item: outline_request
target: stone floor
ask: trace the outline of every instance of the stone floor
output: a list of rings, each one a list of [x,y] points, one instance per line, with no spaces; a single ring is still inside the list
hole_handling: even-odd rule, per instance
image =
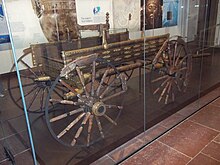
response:
[[[152,143],[144,148],[140,151],[120,164],[126,165],[135,164],[135,165],[142,164],[155,165],[153,164],[162,165],[186,165],[184,164],[193,165],[220,165],[220,98],[219,98],[203,108],[198,112],[174,128]]]
[[[195,165],[220,165],[220,97],[215,96],[220,96],[220,88],[218,88],[189,105],[160,123],[121,146],[93,163],[93,164],[106,165],[120,164],[127,165],[133,164],[161,165],[180,165],[184,164]],[[134,152],[142,147],[142,149],[136,153]],[[150,143],[147,146],[143,147],[146,143]],[[210,103],[214,98],[216,99]]]

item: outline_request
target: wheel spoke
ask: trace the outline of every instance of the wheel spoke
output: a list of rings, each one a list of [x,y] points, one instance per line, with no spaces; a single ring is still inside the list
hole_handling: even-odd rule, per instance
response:
[[[98,116],[95,116],[95,117],[98,127],[101,137],[104,138],[103,130],[101,124],[101,123]]]
[[[176,83],[177,89],[181,92],[182,91],[177,81],[178,80],[174,80],[175,85]]]
[[[101,81],[97,89],[96,94],[98,96],[99,96],[100,90],[103,85],[105,79],[110,69],[111,68],[108,68],[103,75],[101,79]]]
[[[38,86],[36,84],[36,86],[29,91],[29,92],[24,95],[24,97],[26,97],[32,93],[32,92],[36,90]],[[22,99],[21,95],[16,101],[17,102],[21,100]]]
[[[33,104],[39,93],[41,89],[41,88],[37,90],[32,98],[30,103],[27,109],[29,110]]]
[[[179,66],[181,66],[183,64],[187,65],[187,63],[183,63],[185,62],[183,61],[187,62],[186,61],[188,57],[186,56],[182,58],[178,65]]]
[[[43,110],[44,106],[43,108],[44,104],[44,97],[46,90],[46,89],[45,87],[42,91],[42,95],[40,101],[41,105],[40,108],[42,112]]]
[[[102,99],[103,103],[104,102],[115,97],[120,95],[126,92],[126,91],[123,90],[123,91],[118,92],[109,96]]]
[[[163,79],[167,78],[168,76],[169,75],[164,75],[164,76],[157,78],[154,80],[152,80],[152,83],[154,83]]]
[[[169,85],[171,82],[167,82],[166,85],[163,90],[158,100],[159,103],[162,99],[164,95],[167,90]]]
[[[179,52],[178,51],[178,56],[175,63],[175,66],[178,66],[180,58],[181,53],[183,49],[183,47],[181,45]]]
[[[62,104],[69,105],[75,105],[78,103],[76,102],[75,102],[68,100],[52,99],[51,99],[48,101]]]
[[[54,88],[54,92],[59,98],[63,98],[63,96],[55,89]]]
[[[107,92],[112,86],[114,82],[118,79],[119,79],[119,76],[118,76],[116,77],[112,80],[112,81],[106,88],[99,97],[101,100]]]
[[[153,92],[154,96],[160,89],[161,88],[170,80],[170,77],[168,77],[155,91]]]
[[[79,67],[77,65],[76,70],[78,75],[81,83],[85,92],[86,96],[89,97],[89,94],[86,88],[85,83],[84,76],[83,76],[81,71]]]
[[[80,121],[80,119],[87,113],[83,113],[81,114],[73,121],[62,131],[57,135],[57,139],[58,137],[59,139],[69,131],[74,125]]]
[[[94,82],[95,84],[96,72],[96,63],[97,62],[93,61],[92,70],[92,76],[91,89],[91,96],[94,96],[94,84],[95,86]]]
[[[79,128],[76,133],[74,138],[71,143],[71,146],[74,146],[75,145],[77,140],[81,134],[83,130],[83,129],[87,122],[91,114],[90,112],[87,112],[86,115],[83,120],[80,127]]]
[[[184,67],[180,69],[179,68],[178,72],[181,72],[185,70],[188,70],[188,67]]]
[[[172,83],[170,83],[168,88],[166,97],[165,102],[166,105],[168,102],[169,97],[172,85]]]
[[[35,78],[30,76],[24,75],[20,73],[20,76],[24,78],[30,79],[34,81]]]
[[[77,95],[77,93],[76,88],[72,87],[64,81],[62,79],[58,80],[60,81],[60,83],[72,92]]]
[[[50,121],[51,123],[65,118],[68,116],[71,116],[78,113],[83,112],[84,109],[83,108],[80,108],[73,110],[69,112],[59,115],[50,119]]]
[[[106,107],[110,109],[113,108],[119,109],[119,110],[123,109],[123,106],[113,105],[105,105]]]
[[[173,86],[172,89],[172,100],[174,103],[175,99],[175,95],[173,91]]]
[[[56,89],[64,93],[65,92],[66,93],[70,91],[66,89],[67,88],[61,87],[56,86]]]
[[[31,83],[27,84],[22,84],[22,88],[34,85],[36,85],[36,83]],[[12,87],[9,89],[11,90],[19,88],[19,86],[19,85]]]
[[[176,56],[177,50],[177,46],[178,42],[175,42],[173,54],[173,66],[175,66]]]
[[[21,59],[20,61],[24,64],[33,75],[37,78],[38,76],[31,68],[28,64]]]
[[[105,113],[103,116],[111,123],[115,125],[116,125],[118,124],[107,115]]]
[[[171,44],[169,42],[168,47],[168,52],[169,66],[173,65],[172,64],[172,55],[171,48]]]
[[[91,134],[92,127],[93,125],[93,121],[94,115],[91,115],[89,118],[88,132],[87,139],[87,148],[90,144]]]

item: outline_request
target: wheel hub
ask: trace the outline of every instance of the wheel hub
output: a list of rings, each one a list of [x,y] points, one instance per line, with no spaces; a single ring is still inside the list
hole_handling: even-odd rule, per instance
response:
[[[171,67],[169,70],[168,74],[170,75],[168,76],[175,77],[177,76],[178,69],[175,67]]]
[[[97,116],[103,116],[105,114],[106,110],[105,104],[102,102],[96,102],[92,107],[92,112]]]

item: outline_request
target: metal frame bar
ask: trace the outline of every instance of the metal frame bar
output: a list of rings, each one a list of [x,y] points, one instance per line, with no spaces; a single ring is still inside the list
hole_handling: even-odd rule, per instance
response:
[[[15,63],[16,71],[18,79],[18,80],[20,91],[22,98],[22,102],[23,104],[25,117],[28,131],[29,137],[32,153],[34,164],[35,165],[37,165],[37,163],[35,149],[33,141],[32,132],[30,126],[29,118],[28,114],[25,100],[24,96],[24,92],[23,92],[21,79],[18,66],[16,52],[14,43],[12,35],[12,31],[10,26],[7,10],[5,0],[2,0],[2,2],[5,14],[6,22],[8,28],[10,40],[11,41],[11,45],[13,57]]]

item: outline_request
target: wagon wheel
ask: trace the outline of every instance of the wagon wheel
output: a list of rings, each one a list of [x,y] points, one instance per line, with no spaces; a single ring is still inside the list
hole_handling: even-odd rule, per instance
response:
[[[189,77],[189,75],[191,71],[191,64],[192,66],[191,56],[188,55],[188,53],[186,45],[183,39],[179,37],[177,37],[177,38],[169,40],[165,46],[162,53],[161,54],[157,60],[157,63],[154,64],[154,68],[151,72],[151,88],[153,95],[157,96],[159,102],[163,100],[166,105],[169,101],[175,101],[176,96],[179,93],[185,92],[188,85]]]
[[[121,99],[117,99],[119,95],[123,94],[127,89],[125,78],[123,75],[118,72],[114,66],[100,59],[98,59],[96,55],[90,55],[74,61],[64,68],[56,79],[51,88],[46,101],[46,122],[51,135],[60,143],[66,146],[89,146],[95,142],[105,137],[106,134],[111,127],[117,124],[117,120],[123,107],[121,104]],[[70,80],[72,78],[68,76],[75,72],[79,82],[81,83],[81,88],[76,88]],[[85,75],[86,71],[90,73],[90,82],[86,84]],[[117,84],[120,82],[121,84],[120,89],[113,84]],[[57,86],[61,89],[60,92],[54,91]],[[53,102],[53,106],[49,106],[49,102]],[[114,79],[112,74],[118,75]],[[68,95],[72,95],[74,97],[65,97]],[[85,71],[82,66],[87,66]],[[63,99],[59,98],[63,95]],[[109,75],[111,78],[109,81]]]
[[[31,62],[32,58],[31,57],[31,51],[32,50],[28,49],[26,51],[17,61],[20,71],[20,75],[26,103],[27,111],[33,113],[40,113],[44,112],[44,103],[50,87],[51,86],[51,82],[50,77],[45,75],[40,66],[36,67],[32,67]],[[23,110],[22,98],[20,94],[20,88],[19,90],[18,80],[14,73],[15,73],[16,69],[14,64],[11,69],[12,74],[11,75],[8,79],[8,88],[9,94],[12,100],[15,104],[17,106],[21,109]]]

